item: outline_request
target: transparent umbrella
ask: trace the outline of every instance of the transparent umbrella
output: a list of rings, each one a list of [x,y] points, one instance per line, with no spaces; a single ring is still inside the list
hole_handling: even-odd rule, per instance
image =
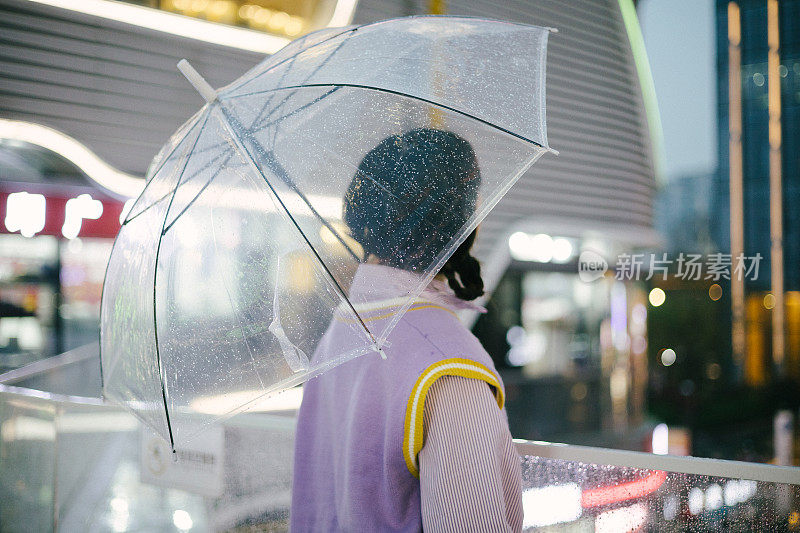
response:
[[[452,17],[414,17],[313,33],[289,45],[222,90],[212,90],[188,64],[179,65],[208,103],[174,134],[151,164],[145,189],[129,211],[116,240],[107,269],[101,309],[101,355],[104,397],[127,407],[172,445],[192,437],[209,418],[198,419],[199,406],[215,405],[215,417],[234,414],[265,395],[285,390],[360,355],[381,353],[394,325],[458,246],[522,174],[547,150],[545,119],[545,56],[549,29],[481,19]],[[418,165],[408,165],[402,157],[381,161],[378,148],[394,144],[434,145],[442,139],[469,145],[473,157],[461,184],[444,188],[422,183]],[[380,286],[349,295],[350,284],[359,265],[371,260],[371,245],[385,246],[382,261],[409,275],[393,276]],[[351,327],[353,342],[340,353],[317,354],[317,345],[334,318]],[[364,320],[361,308],[385,296],[391,287],[391,320]],[[372,227],[380,227],[393,220],[393,235],[410,235],[391,246],[382,241],[365,247]],[[435,167],[464,165],[454,154],[443,148],[423,163]],[[402,189],[392,189],[383,181],[388,173]],[[387,172],[372,173],[377,164]]]

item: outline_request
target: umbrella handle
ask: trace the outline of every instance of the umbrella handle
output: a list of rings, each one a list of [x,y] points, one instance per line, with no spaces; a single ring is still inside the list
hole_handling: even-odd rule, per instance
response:
[[[178,69],[206,101],[207,103],[211,103],[217,99],[217,93],[210,85],[191,65],[186,59],[181,59],[177,64]]]

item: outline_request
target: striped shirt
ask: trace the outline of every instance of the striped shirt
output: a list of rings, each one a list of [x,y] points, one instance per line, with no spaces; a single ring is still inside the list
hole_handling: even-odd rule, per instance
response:
[[[419,454],[422,523],[425,531],[447,532],[478,531],[484,532],[521,531],[523,516],[521,501],[521,471],[519,457],[514,448],[504,411],[499,410],[492,391],[482,381],[456,376],[441,376],[431,387],[426,397],[423,416],[424,444]]]

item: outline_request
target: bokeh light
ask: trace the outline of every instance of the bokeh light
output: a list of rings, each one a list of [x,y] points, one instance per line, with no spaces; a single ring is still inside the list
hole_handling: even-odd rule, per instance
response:
[[[720,285],[715,283],[710,286],[708,292],[710,299],[714,301],[718,301],[721,297],[723,292]]]
[[[659,307],[665,302],[666,298],[666,294],[662,289],[657,287],[650,291],[648,299],[650,303],[653,307]]]
[[[660,354],[661,362],[665,367],[668,367],[675,363],[676,359],[676,353],[672,348],[667,348],[662,350]]]

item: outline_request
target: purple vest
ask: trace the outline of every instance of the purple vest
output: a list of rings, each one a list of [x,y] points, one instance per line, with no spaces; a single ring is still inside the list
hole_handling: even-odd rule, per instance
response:
[[[503,387],[490,358],[479,342],[456,317],[454,309],[469,306],[443,296],[443,290],[426,289],[389,335],[385,361],[376,353],[362,356],[335,368],[305,384],[303,401],[299,412],[296,435],[291,525],[292,532],[319,531],[422,531],[417,455],[423,444],[422,414],[426,392],[439,376],[453,375],[482,379],[493,387],[500,407],[503,403]],[[318,348],[318,353],[351,346],[354,334],[350,324],[335,319]],[[350,289],[352,295],[379,276],[387,274],[388,267],[362,264]],[[383,308],[379,302],[359,311],[365,321],[390,320],[392,308],[389,301]]]

